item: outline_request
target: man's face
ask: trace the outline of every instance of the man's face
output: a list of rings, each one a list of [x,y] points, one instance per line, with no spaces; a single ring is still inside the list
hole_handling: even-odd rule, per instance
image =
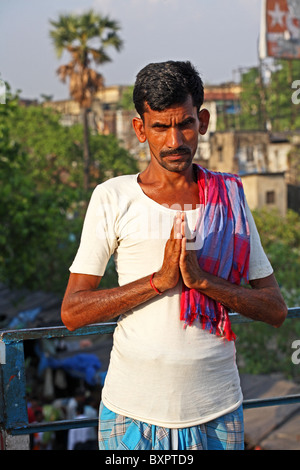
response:
[[[148,141],[151,157],[155,159],[164,168],[170,171],[177,172],[183,171],[190,166],[198,146],[198,135],[201,130],[202,123],[201,118],[201,111],[198,116],[197,108],[193,105],[191,95],[187,99],[183,104],[178,104],[170,107],[163,111],[154,111],[147,104],[143,119],[137,119],[138,125],[134,126],[140,142]],[[207,124],[205,130],[207,129]]]

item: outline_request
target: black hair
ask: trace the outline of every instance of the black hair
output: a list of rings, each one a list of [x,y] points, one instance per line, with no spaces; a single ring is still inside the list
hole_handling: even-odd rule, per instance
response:
[[[133,101],[138,114],[142,117],[145,110],[146,102],[153,111],[162,111],[174,104],[181,104],[185,102],[189,94],[192,96],[193,104],[199,111],[204,99],[204,90],[203,83],[198,72],[192,64],[188,61],[166,61],[168,62],[151,63],[142,69],[137,75],[133,93]]]

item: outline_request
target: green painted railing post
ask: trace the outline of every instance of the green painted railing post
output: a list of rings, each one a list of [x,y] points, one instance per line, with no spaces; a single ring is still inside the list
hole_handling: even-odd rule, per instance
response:
[[[9,431],[12,429],[28,425],[28,419],[26,399],[26,386],[24,362],[24,354],[23,341],[15,343],[10,343],[6,344],[1,341],[0,352],[0,449],[5,450],[24,449],[29,450],[29,436],[13,436]]]

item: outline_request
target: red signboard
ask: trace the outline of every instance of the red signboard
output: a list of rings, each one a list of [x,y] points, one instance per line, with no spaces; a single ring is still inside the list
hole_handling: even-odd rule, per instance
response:
[[[262,5],[261,31],[260,42],[260,58],[270,57],[292,59],[300,59],[300,0],[263,0]]]

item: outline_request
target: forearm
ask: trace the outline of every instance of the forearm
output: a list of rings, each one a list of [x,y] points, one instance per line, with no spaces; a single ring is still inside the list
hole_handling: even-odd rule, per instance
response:
[[[233,284],[221,278],[205,273],[205,279],[199,280],[198,287],[199,291],[219,302],[231,310],[254,320],[265,322],[275,327],[280,327],[287,315],[287,308],[278,287],[274,277],[266,278],[265,285],[260,287],[259,282],[253,282],[253,288],[248,288]]]
[[[109,321],[139,305],[153,298],[158,295],[150,284],[150,275],[143,278],[123,286],[107,289],[86,289],[74,290],[66,293],[62,306],[62,320],[66,327],[72,331],[89,324]]]
[[[62,303],[61,316],[63,322],[68,329],[73,330],[86,325],[94,323],[111,321],[114,318],[150,300],[169,289],[173,288],[178,283],[179,277],[179,261],[181,246],[181,240],[174,236],[176,222],[177,224],[179,219],[175,218],[170,237],[166,244],[165,248],[163,264],[159,271],[155,274],[152,287],[150,281],[151,275],[146,276],[138,280],[119,287],[107,289],[97,289],[102,277],[90,275],[71,273],[65,295]]]

